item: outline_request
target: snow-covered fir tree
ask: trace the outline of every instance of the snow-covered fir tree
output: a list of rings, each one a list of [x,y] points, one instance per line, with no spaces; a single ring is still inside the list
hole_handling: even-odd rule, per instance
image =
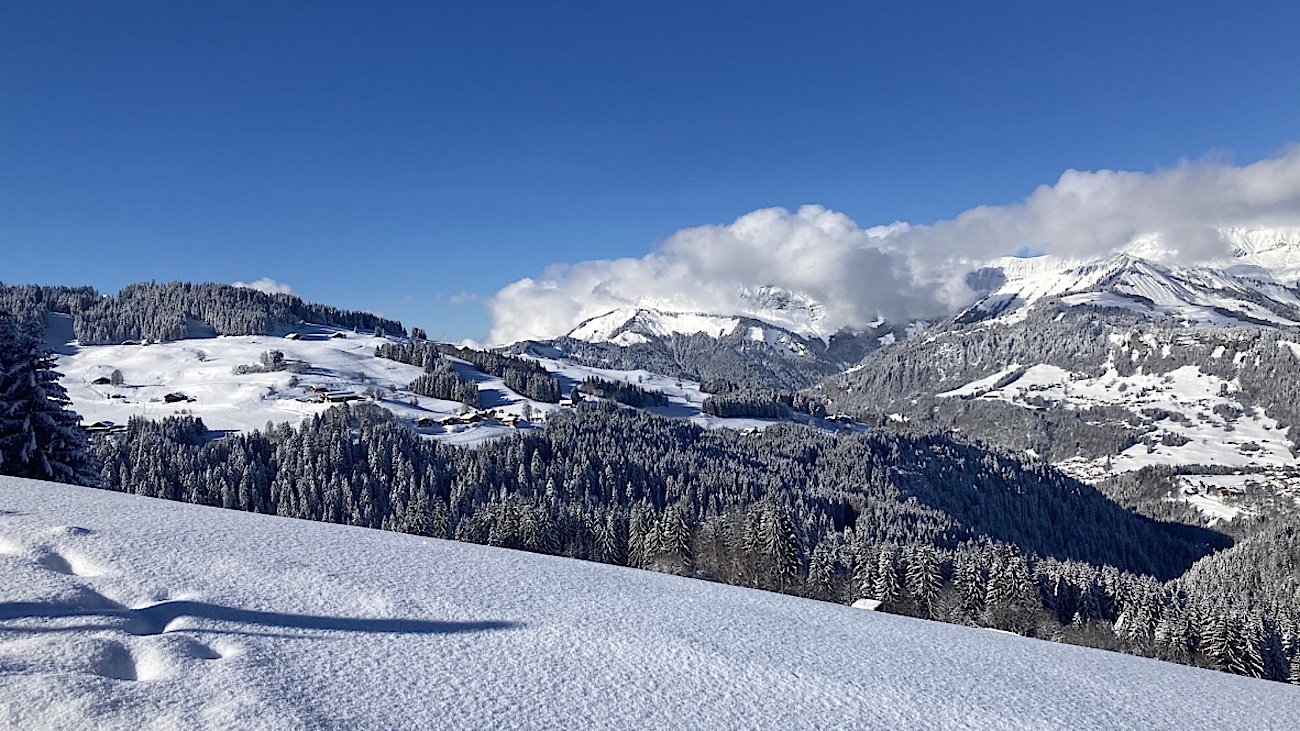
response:
[[[53,355],[43,343],[38,325],[32,321],[21,322],[7,315],[0,314],[0,474],[80,484],[98,484],[98,473],[88,455],[86,435],[79,426],[80,417],[67,408],[70,404],[66,391],[59,383]]]

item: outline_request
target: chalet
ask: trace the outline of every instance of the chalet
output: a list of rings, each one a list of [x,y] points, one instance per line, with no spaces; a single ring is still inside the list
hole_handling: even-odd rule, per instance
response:
[[[175,403],[192,401],[195,400],[179,392],[174,392],[165,395],[163,399],[165,403]]]
[[[301,334],[294,332],[292,332],[285,335],[284,338],[288,340],[301,340]]]
[[[346,334],[342,332],[336,332],[332,334],[331,333],[330,338],[339,339],[343,339],[348,338]]]
[[[91,381],[92,385],[111,385],[111,380],[107,377],[100,377]]]
[[[416,422],[418,427],[423,428],[427,428],[432,427],[438,424],[437,421],[429,417],[421,417]]]
[[[111,421],[99,421],[83,427],[85,431],[92,434],[110,434],[125,433],[128,428],[124,425],[118,425]]]

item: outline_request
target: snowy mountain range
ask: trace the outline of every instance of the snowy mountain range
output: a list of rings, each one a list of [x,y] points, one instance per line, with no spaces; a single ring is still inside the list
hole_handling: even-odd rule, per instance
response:
[[[883,342],[889,342],[905,331],[880,323],[870,330],[829,332],[820,327],[823,316],[822,307],[805,294],[767,287],[745,290],[745,297],[755,305],[735,314],[680,312],[643,307],[620,308],[585,321],[560,338],[544,342],[525,341],[511,345],[507,352],[562,358],[588,366],[623,369],[645,369],[667,375],[701,381],[729,381],[743,386],[773,389],[800,389],[852,365]]]
[[[1083,262],[1047,257],[1001,259],[971,273],[967,283],[983,295],[973,306],[915,338],[875,352],[846,372],[819,385],[817,391],[840,409],[932,425],[1038,455],[1082,478],[1097,481],[1148,467],[1165,466],[1181,471],[1184,496],[1218,519],[1239,513],[1237,497],[1253,485],[1272,499],[1300,497],[1295,451],[1300,420],[1293,406],[1295,374],[1300,365],[1300,268],[1300,232],[1289,230],[1227,231],[1235,255],[1207,264],[1184,267],[1169,263],[1170,253],[1149,241],[1105,260]]]
[[[971,322],[991,318],[1010,323],[1026,316],[1027,310],[1044,301],[1059,301],[1065,305],[1125,309],[1153,319],[1161,319],[1185,325],[1230,327],[1252,325],[1292,328],[1300,323],[1300,300],[1296,287],[1300,244],[1287,232],[1276,232],[1277,242],[1269,248],[1263,245],[1262,232],[1252,232],[1256,237],[1243,237],[1237,257],[1207,266],[1177,267],[1128,252],[1097,262],[1076,262],[1053,257],[1005,258],[970,273],[967,283],[985,296],[957,320]]]

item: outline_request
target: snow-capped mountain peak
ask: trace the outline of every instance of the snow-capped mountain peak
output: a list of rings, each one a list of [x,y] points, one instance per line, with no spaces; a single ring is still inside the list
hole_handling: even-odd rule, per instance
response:
[[[805,292],[769,285],[753,288],[742,288],[739,295],[748,304],[741,313],[774,325],[807,338],[817,338],[826,342],[833,333],[828,331],[825,325],[826,312],[822,304]]]
[[[587,342],[608,342],[624,346],[646,343],[655,338],[668,337],[675,334],[687,335],[701,333],[717,338],[721,338],[733,332],[740,322],[739,318],[692,313],[666,312],[652,309],[626,307],[586,320],[568,333],[567,337]]]
[[[1300,227],[1283,228],[1240,228],[1226,229],[1220,233],[1231,245],[1235,255],[1234,259],[1223,263],[1224,267],[1235,268],[1255,267],[1265,271],[1280,283],[1295,284],[1300,283]]]
[[[1141,255],[1153,253],[1139,246],[1105,259],[1086,262],[1046,256],[1027,259],[1003,258],[969,275],[968,286],[985,296],[961,317],[967,321],[995,318],[1006,323],[1020,321],[1036,304],[1055,298],[1067,305],[1118,308],[1157,318],[1169,318],[1187,325],[1256,326],[1291,326],[1300,324],[1300,292],[1284,284],[1290,261],[1300,273],[1300,247],[1284,231],[1256,232],[1233,233],[1238,256],[1230,260],[1194,266],[1177,266]]]
[[[625,347],[675,335],[704,334],[719,340],[733,333],[743,320],[752,319],[806,339],[819,339],[826,345],[833,333],[825,330],[825,308],[806,292],[766,285],[740,288],[739,294],[743,303],[735,312],[713,313],[680,311],[657,303],[642,303],[638,306],[622,307],[584,321],[567,334],[568,338],[594,343],[608,342]]]

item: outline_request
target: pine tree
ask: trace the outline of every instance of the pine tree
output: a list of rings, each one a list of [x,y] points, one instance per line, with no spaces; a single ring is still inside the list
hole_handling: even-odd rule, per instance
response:
[[[887,543],[878,554],[877,569],[873,577],[873,597],[886,605],[893,603],[901,596],[902,589],[898,574],[899,563],[897,546]]]
[[[924,544],[910,545],[906,552],[905,586],[908,594],[913,598],[922,616],[930,616],[932,603],[937,599],[943,583],[943,579],[937,553],[932,546]]]
[[[40,329],[34,322],[21,323],[0,314],[0,474],[69,483],[93,485],[98,483],[98,475],[88,454],[86,436],[79,425],[80,417],[67,408],[71,402],[65,390],[58,382],[54,356],[43,344]]]
[[[683,498],[663,512],[660,528],[660,549],[671,557],[682,568],[689,571],[693,566],[694,558],[690,543],[691,532],[687,520],[687,513],[688,509]]]
[[[768,505],[763,517],[762,530],[763,549],[769,571],[768,577],[771,585],[777,590],[782,591],[798,582],[801,565],[801,554],[798,534],[788,508],[783,505],[773,502]]]

